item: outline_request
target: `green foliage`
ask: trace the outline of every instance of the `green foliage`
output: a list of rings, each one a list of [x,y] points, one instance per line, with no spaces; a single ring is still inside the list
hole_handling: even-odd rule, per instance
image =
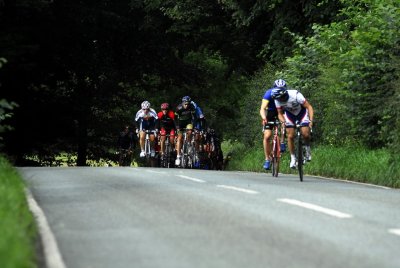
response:
[[[24,190],[24,185],[21,178],[4,157],[0,156],[0,238],[0,261],[3,267],[37,267],[37,263],[35,247],[36,239],[38,239],[36,227],[34,219],[28,208]]]
[[[8,131],[13,130],[13,127],[9,125],[4,122],[5,120],[10,118],[14,115],[13,114],[11,111],[15,108],[18,107],[18,104],[14,102],[8,102],[8,101],[4,99],[0,99],[0,134],[5,132]],[[2,141],[4,139],[0,136],[0,141]]]
[[[261,106],[262,99],[265,93],[273,84],[276,79],[274,75],[276,67],[271,65],[266,65],[265,68],[254,75],[253,79],[248,79],[242,89],[242,93],[240,105],[240,112],[241,116],[238,121],[238,126],[232,136],[242,142],[247,146],[251,146],[262,141],[262,130],[261,119],[259,111]]]
[[[293,86],[301,90],[315,107],[317,118],[323,141],[332,144],[345,144],[351,141],[367,145],[372,148],[378,148],[389,144],[391,137],[393,138],[397,130],[389,127],[394,121],[399,120],[393,115],[398,113],[399,107],[390,106],[395,109],[390,111],[381,104],[391,103],[396,97],[396,90],[398,83],[393,83],[399,79],[399,47],[398,43],[400,20],[399,1],[342,1],[344,7],[338,15],[338,21],[325,25],[313,25],[314,35],[308,38],[297,37],[297,48],[294,52],[294,56],[287,59],[287,67],[280,73]]]
[[[0,148],[3,147],[3,143],[2,145],[3,139],[2,134],[7,131],[10,131],[14,129],[12,126],[6,123],[6,120],[11,118],[14,115],[12,111],[17,107],[18,107],[18,104],[14,102],[10,102],[5,99],[0,99]],[[0,70],[3,66],[3,65],[7,63],[7,60],[3,58],[0,58]],[[1,83],[0,86],[1,88]]]

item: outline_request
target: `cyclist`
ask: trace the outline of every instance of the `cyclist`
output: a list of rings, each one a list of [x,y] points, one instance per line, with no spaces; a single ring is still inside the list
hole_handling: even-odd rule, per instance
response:
[[[134,132],[129,126],[130,125],[126,125],[122,131],[120,133],[118,139],[118,145],[120,157],[119,158],[119,164],[120,166],[129,165],[131,161],[131,157],[132,151],[134,148],[135,137]]]
[[[262,119],[263,131],[263,144],[265,159],[263,166],[264,169],[269,170],[270,168],[271,144],[272,129],[272,125],[268,124],[268,122],[275,122],[277,118],[277,111],[274,100],[271,95],[273,88],[284,85],[285,81],[281,79],[275,81],[273,87],[267,90],[263,96],[261,105],[260,110],[260,114]],[[281,142],[281,152],[285,151],[285,144]]]
[[[306,155],[305,157],[307,161],[311,161],[310,136],[310,128],[312,128],[314,115],[313,107],[299,91],[290,89],[288,90],[285,82],[272,90],[272,96],[275,100],[275,104],[278,112],[278,117],[281,122],[285,122],[288,141],[288,145],[291,156],[290,168],[296,168],[296,161],[294,144],[295,130],[295,122],[299,121],[301,126],[307,126],[301,128],[301,134],[304,140],[306,151]]]
[[[151,152],[150,156],[155,157],[154,142],[156,131],[156,122],[158,118],[156,111],[150,107],[152,105],[147,101],[143,101],[141,105],[141,109],[136,113],[135,120],[136,126],[139,133],[139,141],[141,150],[140,157],[145,157],[146,153],[145,152],[145,142],[146,130],[151,130],[150,138],[150,142]]]
[[[190,141],[193,127],[195,128],[196,132],[195,140],[196,146],[195,144],[197,150],[199,147],[200,134],[197,132],[203,129],[205,122],[205,118],[203,113],[200,107],[188,96],[184,96],[182,99],[182,103],[177,107],[175,114],[175,123],[177,130],[178,137],[177,142],[177,157],[175,163],[175,165],[179,166],[181,161],[181,151],[183,140],[183,134],[182,130],[184,129],[189,130],[187,137]],[[195,163],[195,166],[199,166],[199,163]]]
[[[160,133],[161,159],[162,158],[164,157],[165,147],[166,134],[169,133],[170,135],[170,142],[172,149],[174,145],[175,133],[175,114],[171,109],[170,111],[169,104],[167,103],[162,103],[161,106],[161,111],[157,113],[158,119],[157,129],[161,132]]]

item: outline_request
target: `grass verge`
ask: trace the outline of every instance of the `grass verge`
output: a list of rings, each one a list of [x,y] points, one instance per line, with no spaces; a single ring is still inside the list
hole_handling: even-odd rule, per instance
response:
[[[312,149],[312,161],[304,166],[304,171],[306,174],[337,178],[342,179],[379,185],[396,188],[400,188],[400,168],[398,162],[392,160],[389,151],[385,149],[375,150],[370,150],[363,148],[349,148],[344,147],[339,148],[330,146],[319,146]],[[240,170],[260,172],[266,172],[262,167],[264,159],[263,149],[261,144],[256,148],[246,148],[243,144],[228,142],[223,147],[224,153],[231,152],[231,159],[227,169],[232,170]],[[282,155],[280,172],[288,174],[297,174],[297,170],[290,170],[289,165],[290,156],[287,152]]]
[[[0,244],[0,259],[1,267],[37,267],[36,253],[35,246],[38,235],[36,224],[32,214],[29,209],[25,195],[24,188],[24,184],[21,178],[15,170],[4,157],[0,156]]]

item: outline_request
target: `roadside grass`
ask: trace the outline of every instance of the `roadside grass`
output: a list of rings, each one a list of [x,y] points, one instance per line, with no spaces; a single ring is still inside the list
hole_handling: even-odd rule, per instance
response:
[[[0,156],[0,259],[1,267],[37,267],[37,263],[35,246],[38,236],[37,227],[33,216],[29,209],[25,195],[24,188],[24,184],[21,178],[16,171],[3,156]]]
[[[375,150],[370,150],[362,148],[339,147],[325,146],[319,146],[312,149],[312,161],[304,166],[304,171],[306,174],[322,176],[367,183],[396,188],[400,188],[400,169],[397,163],[390,164],[390,155],[389,151],[385,149]],[[230,170],[242,170],[260,172],[266,172],[262,167],[264,159],[263,149],[261,144],[256,148],[247,148],[242,144],[230,141],[222,147],[225,154],[231,152],[231,159],[227,169]],[[290,155],[286,151],[281,159],[280,172],[288,174],[297,174],[297,171],[289,168]]]

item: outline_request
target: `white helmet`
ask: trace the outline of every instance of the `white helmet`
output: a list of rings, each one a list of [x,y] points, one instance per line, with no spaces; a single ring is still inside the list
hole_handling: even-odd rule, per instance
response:
[[[277,79],[279,80],[275,80],[274,85],[274,87],[285,88],[286,88],[286,84],[285,80],[281,79]]]
[[[143,101],[141,105],[141,108],[144,109],[149,109],[150,107],[150,102],[146,101]]]

